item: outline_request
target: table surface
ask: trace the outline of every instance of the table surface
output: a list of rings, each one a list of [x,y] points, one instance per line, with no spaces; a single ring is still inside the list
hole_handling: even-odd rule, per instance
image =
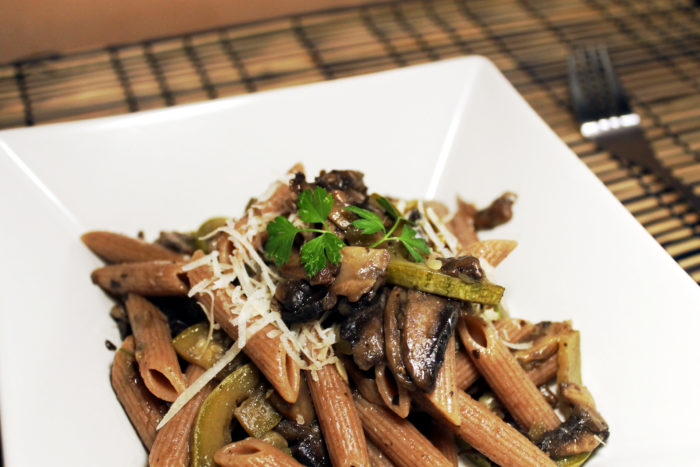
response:
[[[78,53],[38,58],[0,66],[0,129],[126,113],[361,74],[470,54],[483,55],[491,59],[538,113],[603,182],[619,200],[693,278],[700,283],[700,217],[676,193],[650,173],[609,154],[582,138],[572,111],[566,72],[566,55],[575,45],[606,43],[627,92],[659,159],[681,180],[700,194],[700,8],[694,8],[691,1],[655,0],[518,0],[492,1],[434,0],[382,4],[265,20],[254,23]]]

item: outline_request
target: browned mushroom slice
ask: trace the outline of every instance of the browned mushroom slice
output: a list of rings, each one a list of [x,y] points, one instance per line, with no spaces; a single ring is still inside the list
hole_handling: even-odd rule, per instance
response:
[[[401,326],[403,323],[403,310],[406,300],[406,289],[399,287],[394,287],[388,297],[384,312],[384,321],[385,355],[387,364],[397,383],[407,389],[412,390],[416,389],[403,362],[401,354]]]
[[[370,293],[370,298],[377,289],[383,285],[390,256],[388,251],[384,249],[377,249],[355,246],[343,247],[341,252],[342,256],[340,270],[330,290],[333,294],[345,296],[352,302],[356,302],[364,295]]]
[[[494,201],[485,209],[479,210],[474,217],[474,225],[477,230],[481,230],[492,229],[509,221],[512,216],[512,206],[516,199],[516,195],[510,192],[506,192]]]
[[[417,387],[426,392],[433,392],[438,372],[444,360],[445,351],[449,340],[455,329],[459,308],[454,302],[447,299],[415,290],[408,290],[406,298],[406,303],[403,309],[403,320],[401,342],[401,353],[402,359],[411,378]]]
[[[329,191],[338,190],[344,191],[352,204],[365,202],[367,195],[367,188],[364,183],[363,179],[364,175],[362,172],[349,170],[333,170],[329,172],[322,171],[315,180],[316,185],[324,188]]]
[[[384,346],[383,313],[386,302],[386,293],[381,293],[365,305],[363,301],[351,311],[347,319],[340,325],[340,336],[352,345],[353,360],[360,370],[368,370],[378,363],[384,360]]]
[[[284,321],[288,323],[302,322],[317,319],[326,311],[332,308],[336,303],[336,297],[332,294],[330,294],[328,288],[324,286],[311,286],[307,280],[290,280],[282,281],[278,284],[275,295],[281,306],[281,314]]]

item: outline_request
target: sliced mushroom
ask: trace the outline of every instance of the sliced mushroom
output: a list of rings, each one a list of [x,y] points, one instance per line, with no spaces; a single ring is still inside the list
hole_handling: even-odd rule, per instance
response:
[[[484,276],[484,272],[480,264],[479,259],[473,256],[460,256],[458,257],[441,259],[443,264],[439,271],[454,277],[459,277],[463,275],[476,280],[481,280]]]
[[[455,329],[459,309],[457,304],[447,299],[415,290],[408,290],[406,297],[406,301],[403,311],[403,317],[401,343],[401,356],[409,375],[417,387],[425,392],[433,392],[438,372],[442,365],[447,344]]]
[[[512,217],[512,206],[516,199],[516,195],[510,192],[506,192],[494,201],[485,209],[479,210],[474,217],[474,225],[477,230],[481,230],[492,229],[509,221]]]
[[[351,302],[357,302],[363,295],[367,294],[371,297],[383,285],[390,256],[388,250],[382,249],[375,249],[357,246],[343,247],[341,252],[342,256],[340,270],[330,290],[334,294],[344,296]]]
[[[389,294],[384,312],[384,321],[385,355],[387,364],[397,383],[409,390],[415,390],[416,387],[410,377],[402,359],[401,352],[401,326],[403,323],[403,310],[406,300],[406,289],[399,287],[394,287]]]
[[[324,188],[329,191],[336,190],[344,191],[347,195],[349,200],[354,204],[362,203],[366,200],[367,194],[367,188],[363,180],[364,175],[362,172],[349,170],[333,170],[329,172],[322,171],[315,180],[316,185]]]
[[[385,306],[387,293],[380,293],[371,301],[366,303],[360,302],[360,306],[354,306],[354,310],[350,312],[348,318],[340,325],[340,336],[352,345],[353,360],[360,370],[367,370],[384,360],[384,346],[383,313]]]
[[[289,280],[280,282],[276,290],[275,297],[281,305],[281,314],[284,321],[290,323],[307,321],[317,319],[326,311],[335,306],[336,300],[335,296],[329,293],[328,287],[322,286],[313,286],[303,279],[301,280]]]

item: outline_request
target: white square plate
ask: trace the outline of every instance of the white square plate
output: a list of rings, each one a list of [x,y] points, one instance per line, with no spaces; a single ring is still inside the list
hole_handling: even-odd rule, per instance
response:
[[[105,338],[118,343],[118,334],[108,315],[109,301],[89,280],[89,272],[100,263],[80,244],[79,234],[90,229],[105,229],[134,234],[142,228],[150,239],[161,229],[190,229],[212,215],[239,215],[250,196],[255,196],[296,161],[304,162],[310,175],[323,168],[354,168],[364,171],[369,189],[403,197],[428,197],[452,202],[457,194],[483,205],[507,189],[519,195],[514,219],[488,236],[517,239],[521,245],[499,268],[498,281],[508,288],[505,299],[513,315],[529,319],[571,320],[582,331],[584,379],[611,427],[611,438],[590,466],[696,465],[695,445],[700,437],[696,399],[700,351],[695,341],[700,324],[700,293],[698,287],[535,114],[490,62],[477,56],[331,82],[118,117],[0,132],[0,239],[3,245],[0,275],[0,409],[6,467],[34,465],[111,466],[144,465],[145,453],[111,390],[107,373],[113,354],[104,348]]]

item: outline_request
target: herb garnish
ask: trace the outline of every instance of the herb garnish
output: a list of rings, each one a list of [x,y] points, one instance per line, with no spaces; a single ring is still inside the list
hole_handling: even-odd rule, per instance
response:
[[[313,191],[307,188],[299,196],[297,202],[299,219],[309,224],[321,224],[322,229],[312,228],[298,228],[285,217],[279,216],[267,225],[268,238],[265,247],[266,252],[278,267],[288,262],[296,235],[302,232],[313,232],[321,234],[301,246],[301,261],[308,276],[313,277],[329,262],[337,265],[341,259],[341,250],[346,244],[330,230],[327,221],[333,205],[333,197],[323,187],[316,187]],[[368,210],[353,206],[344,208],[360,217],[351,223],[365,234],[373,234],[381,231],[385,234],[380,240],[371,246],[373,248],[387,241],[399,241],[416,261],[423,263],[424,259],[419,252],[429,253],[429,248],[423,239],[416,236],[416,231],[408,225],[409,220],[401,216],[391,203],[386,198],[378,197],[377,201],[395,221],[392,227],[387,231],[378,215]],[[400,236],[391,236],[403,220],[404,224]]]
[[[324,229],[308,228],[300,229],[295,226],[285,217],[279,216],[267,225],[268,238],[265,248],[266,253],[274,260],[277,267],[285,263],[289,260],[296,235],[302,232],[315,232],[321,235],[303,244],[301,248],[301,261],[308,276],[312,277],[326,266],[326,259],[333,264],[339,264],[341,257],[340,251],[344,245],[343,241],[329,230],[326,220],[332,208],[333,202],[332,196],[323,187],[316,187],[313,191],[309,189],[304,190],[299,196],[297,203],[299,219],[310,224],[321,224]]]
[[[398,241],[403,245],[414,260],[418,262],[424,262],[424,259],[420,252],[428,254],[430,251],[425,241],[421,237],[416,237],[417,233],[409,224],[411,221],[401,216],[392,204],[385,198],[380,196],[376,199],[377,203],[385,209],[389,215],[395,221],[392,227],[387,231],[380,218],[374,212],[355,206],[349,206],[345,208],[357,215],[360,218],[351,223],[365,234],[373,234],[380,231],[384,232],[383,237],[369,247],[374,248],[387,241]],[[401,232],[398,237],[392,235],[403,220],[404,225]]]

